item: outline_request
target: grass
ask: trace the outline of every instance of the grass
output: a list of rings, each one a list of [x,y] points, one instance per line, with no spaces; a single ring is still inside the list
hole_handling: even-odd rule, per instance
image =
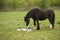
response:
[[[54,29],[50,29],[49,27],[49,23],[50,24],[48,20],[42,21],[40,21],[41,26],[41,30],[37,31],[38,30],[34,30],[30,32],[16,31],[16,29],[22,27],[26,27],[25,24],[24,19],[23,21],[25,14],[26,16],[27,11],[17,12],[0,12],[0,40],[60,40],[60,10],[55,10],[56,17],[55,24],[55,28]],[[31,20],[29,26],[32,27],[33,27],[33,21],[34,20],[30,19]]]

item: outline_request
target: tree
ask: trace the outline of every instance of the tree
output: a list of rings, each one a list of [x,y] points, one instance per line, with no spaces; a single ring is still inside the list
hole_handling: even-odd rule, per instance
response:
[[[5,2],[2,0],[0,0],[0,9],[4,7],[5,6]]]

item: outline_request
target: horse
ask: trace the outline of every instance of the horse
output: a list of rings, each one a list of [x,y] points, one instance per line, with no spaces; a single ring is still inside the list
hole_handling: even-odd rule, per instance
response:
[[[36,28],[36,30],[40,30],[39,21],[39,20],[42,21],[48,19],[50,23],[50,28],[53,29],[54,29],[55,16],[55,14],[53,10],[49,9],[42,9],[36,8],[32,9],[28,12],[24,18],[24,20],[26,23],[27,28],[30,22],[30,18],[32,18],[34,22],[34,28]],[[37,24],[37,28],[36,26]]]

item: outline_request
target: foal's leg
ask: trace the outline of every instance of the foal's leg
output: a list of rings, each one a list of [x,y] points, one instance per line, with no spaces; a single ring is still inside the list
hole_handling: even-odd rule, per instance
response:
[[[40,30],[39,23],[38,19],[37,22],[37,30]]]

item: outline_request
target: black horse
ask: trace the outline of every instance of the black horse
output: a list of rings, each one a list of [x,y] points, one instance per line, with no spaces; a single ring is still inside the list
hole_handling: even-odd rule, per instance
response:
[[[40,9],[37,8],[30,10],[24,18],[25,23],[26,21],[26,26],[28,26],[30,21],[29,19],[32,18],[34,22],[34,26],[36,26],[36,21],[37,23],[37,30],[40,30],[39,23],[39,19],[41,21],[47,19],[48,17],[48,21],[49,20],[51,25],[50,26],[53,30],[54,27],[55,15],[54,11],[50,9]]]

